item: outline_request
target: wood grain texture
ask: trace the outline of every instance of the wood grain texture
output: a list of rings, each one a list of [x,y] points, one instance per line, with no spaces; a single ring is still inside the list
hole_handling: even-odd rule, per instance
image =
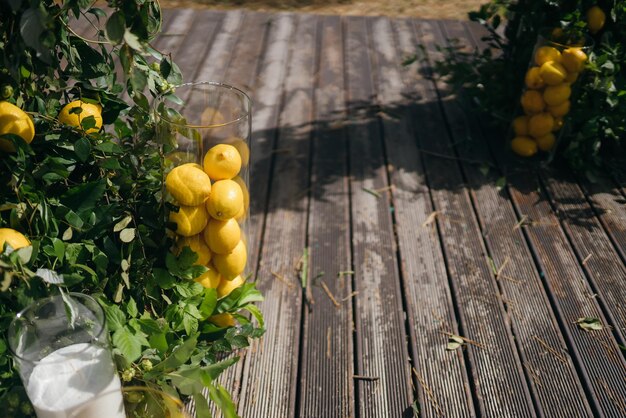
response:
[[[572,177],[552,171],[547,171],[542,177],[543,183],[546,187],[546,191],[577,256],[597,297],[594,297],[603,308],[608,321],[618,339],[619,344],[625,345],[624,338],[626,334],[626,307],[623,303],[626,299],[626,267],[603,228],[601,223],[593,209],[586,200],[582,191]]]
[[[419,143],[426,151],[424,159],[436,210],[439,211],[438,222],[447,263],[464,336],[479,343],[482,347],[468,346],[467,351],[471,375],[475,383],[475,393],[482,416],[537,416],[528,386],[499,288],[487,258],[487,252],[468,190],[457,162],[451,139],[445,129],[445,120],[439,113],[419,115],[421,125]],[[437,46],[445,47],[446,43],[437,23],[430,21],[416,21],[417,28],[432,61],[438,59]],[[431,100],[437,100],[437,93],[431,85],[424,83],[419,86],[421,95]],[[444,110],[455,97],[443,91],[444,85],[438,85]],[[458,122],[449,121],[452,125]]]
[[[283,93],[283,83],[287,83],[290,89],[297,89],[294,79],[302,69],[299,65],[289,68],[289,58],[297,46],[288,42],[295,34],[297,20],[293,15],[282,14],[275,16],[264,15],[264,26],[268,29],[267,41],[254,90],[255,101],[253,123],[253,141],[251,151],[253,166],[251,174],[251,211],[253,231],[249,235],[249,246],[251,254],[261,251],[257,277],[258,283],[266,299],[258,305],[265,315],[266,334],[258,341],[254,341],[245,362],[239,414],[246,417],[292,416],[295,407],[298,347],[301,307],[300,290],[296,283],[294,268],[304,246],[306,219],[306,200],[296,196],[292,190],[301,190],[300,184],[308,182],[307,163],[304,170],[288,158],[296,155],[308,162],[308,153],[301,150],[303,140],[305,149],[308,139],[307,132],[293,130],[310,121],[310,111],[306,114],[306,105],[289,111],[303,110],[303,114],[284,115],[294,126],[287,124],[280,134],[279,142],[295,152],[281,157],[277,156],[276,166],[287,170],[284,177],[280,171],[270,175]],[[270,181],[272,193],[269,199],[267,221],[264,217]],[[301,53],[312,54],[310,47],[305,50],[299,42]],[[262,229],[264,222],[267,228],[264,234]],[[283,280],[277,279],[272,273],[279,275]]]
[[[423,112],[430,114],[438,112],[439,104],[437,98],[421,96],[415,86],[420,83],[419,61],[423,56],[417,42],[412,21],[403,19],[395,19],[391,22],[393,34],[377,36],[381,51],[393,51],[395,41],[397,51],[379,77],[384,80],[403,80],[403,84],[395,87],[388,82],[380,94],[391,104],[398,103],[391,111],[395,118],[387,117],[385,125],[388,161],[393,170],[391,171],[397,232],[400,245],[400,255],[404,276],[405,295],[412,334],[413,352],[421,414],[426,417],[467,417],[476,415],[473,404],[464,356],[460,350],[448,351],[444,349],[448,339],[444,332],[459,334],[458,324],[440,242],[436,218],[438,214],[434,211],[420,151],[415,140],[416,133],[421,131],[419,119],[412,116]],[[411,64],[399,65],[408,57],[416,57],[418,61]]]
[[[375,105],[389,106],[389,99],[397,90],[389,82],[401,83],[401,79],[389,77],[389,66],[395,67],[395,55],[393,49],[387,50],[380,42],[389,32],[389,27],[380,27],[387,22],[380,19],[351,18],[347,20],[346,40],[349,116],[350,164],[352,195],[353,242],[354,254],[356,303],[357,371],[359,375],[380,377],[376,382],[358,381],[358,397],[361,416],[375,417],[396,416],[411,416],[414,397],[411,387],[411,366],[409,358],[402,292],[402,284],[396,256],[397,250],[392,213],[393,208],[392,195],[387,171],[386,148],[393,147],[400,139],[396,124],[383,117],[379,120]],[[380,53],[393,56],[392,60],[384,60]]]
[[[594,416],[623,416],[626,412],[626,404],[623,400],[623,386],[616,383],[624,380],[625,367],[623,358],[610,331],[606,329],[590,333],[582,330],[575,323],[578,318],[587,316],[597,318],[604,323],[608,323],[602,311],[598,305],[580,264],[538,179],[537,174],[518,162],[504,146],[499,133],[489,132],[489,145],[500,166],[506,168],[509,192],[524,234],[534,257],[554,312],[567,345],[568,352],[574,361]]]
[[[345,133],[342,123],[345,114],[342,33],[340,17],[319,17],[317,31],[317,40],[320,53],[314,77],[317,81],[314,98],[314,129],[311,152],[311,196],[308,232],[309,266],[303,322],[299,390],[299,407],[298,416],[311,418],[320,417],[349,417],[354,416],[352,320],[352,299],[341,301],[352,292],[351,282],[352,276],[339,273],[351,269],[349,199],[347,173],[347,147]]]
[[[498,273],[496,277],[521,357],[528,382],[535,400],[539,414],[550,417],[562,414],[569,416],[593,416],[585,397],[583,386],[579,379],[573,362],[567,353],[567,347],[530,251],[520,228],[516,227],[519,221],[506,190],[501,190],[495,185],[501,173],[496,169],[477,119],[471,118],[458,102],[449,102],[444,107],[452,137],[461,161],[461,166],[468,183],[487,249],[494,268]],[[451,21],[442,25],[447,40],[456,39],[458,44],[470,50],[477,47],[463,22]],[[485,173],[484,166],[466,161],[481,161],[490,169]],[[549,349],[555,349],[561,356],[550,355]]]

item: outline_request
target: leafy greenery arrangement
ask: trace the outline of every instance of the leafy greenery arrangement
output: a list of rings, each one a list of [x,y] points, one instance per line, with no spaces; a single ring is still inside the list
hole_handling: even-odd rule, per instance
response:
[[[594,39],[595,45],[586,70],[577,84],[581,87],[566,119],[568,127],[562,139],[562,146],[559,150],[571,168],[586,175],[592,179],[599,168],[611,165],[615,167],[626,156],[624,138],[626,131],[626,70],[623,65],[626,60],[626,0],[493,0],[470,14],[470,19],[481,23],[490,33],[484,39],[490,48],[468,54],[461,54],[454,48],[446,50],[446,59],[437,65],[437,73],[449,76],[452,83],[465,88],[468,94],[493,123],[498,131],[505,132],[510,124],[524,84],[524,77],[538,36],[542,30],[560,28],[570,34],[588,34]],[[501,26],[505,21],[507,26],[502,30]]]
[[[61,291],[83,292],[97,297],[105,309],[114,354],[123,382],[153,385],[179,397],[196,399],[197,417],[210,417],[209,407],[201,392],[207,387],[210,398],[228,418],[237,416],[228,392],[215,382],[216,377],[239,358],[223,359],[234,350],[248,346],[250,338],[259,338],[263,332],[263,318],[253,303],[263,299],[253,283],[247,283],[219,300],[215,289],[205,288],[193,280],[207,269],[193,264],[198,255],[186,248],[177,256],[171,253],[172,239],[167,230],[167,208],[163,194],[164,156],[172,145],[155,142],[155,124],[148,100],[182,81],[180,71],[170,57],[154,49],[149,43],[160,31],[161,14],[158,2],[147,0],[107,0],[108,12],[94,5],[93,0],[4,0],[0,4],[0,100],[17,105],[34,118],[36,136],[30,145],[14,134],[1,135],[15,147],[15,152],[0,151],[0,228],[12,228],[25,234],[33,245],[13,251],[8,245],[0,249],[0,397],[7,415],[14,418],[33,416],[33,409],[27,399],[4,340],[11,319],[34,300]],[[58,121],[61,106],[79,98],[83,103],[101,105],[103,126],[95,115],[83,116],[75,127]],[[70,28],[70,19],[87,19],[101,29],[97,40],[84,39]],[[205,320],[218,313],[232,313],[240,325],[223,328]],[[133,101],[130,105],[120,99],[125,91]],[[257,321],[253,323],[242,311],[250,312]],[[79,107],[69,113],[82,113]]]

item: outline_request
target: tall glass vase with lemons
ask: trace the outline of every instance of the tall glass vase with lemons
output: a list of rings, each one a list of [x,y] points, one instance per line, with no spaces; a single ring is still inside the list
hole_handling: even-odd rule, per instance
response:
[[[207,270],[194,280],[203,286],[216,289],[218,299],[225,297],[244,283],[249,274],[246,236],[248,228],[251,115],[251,101],[243,91],[233,86],[211,82],[195,82],[173,87],[158,98],[154,107],[158,138],[164,145],[166,152],[164,160],[165,187],[164,196],[170,204],[169,222],[176,243],[171,250],[178,255],[187,247],[197,255],[196,264],[204,266]],[[207,319],[218,327],[234,326],[236,322],[231,314],[216,314]]]
[[[549,163],[553,159],[559,140],[563,134],[566,120],[571,108],[577,84],[581,74],[584,70],[593,46],[593,40],[587,36],[577,33],[567,33],[560,29],[544,30],[538,37],[524,80],[519,109],[511,124],[510,147],[515,154],[528,158],[533,157]]]

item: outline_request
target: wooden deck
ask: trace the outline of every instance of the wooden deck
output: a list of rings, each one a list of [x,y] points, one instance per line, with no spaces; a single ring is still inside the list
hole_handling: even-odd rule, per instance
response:
[[[236,12],[167,10],[163,35],[157,42],[157,48],[171,52],[188,80],[216,80],[238,85],[249,92],[254,102],[252,158],[250,248],[265,301],[259,305],[265,315],[267,332],[221,380],[235,396],[243,418],[324,417],[550,417],[626,417],[626,206],[624,178],[593,184],[572,177],[567,172],[510,170],[506,146],[459,103],[446,85],[430,80],[425,59],[403,67],[403,59],[416,54],[422,58],[421,44],[432,61],[453,37],[469,48],[481,46],[477,28],[463,22]],[[309,286],[304,292],[295,268],[305,248],[309,248]],[[585,332],[575,322],[581,317],[597,317],[605,326],[604,330]],[[446,351],[449,333],[468,338],[465,348]],[[505,174],[508,184],[500,189],[495,182]]]

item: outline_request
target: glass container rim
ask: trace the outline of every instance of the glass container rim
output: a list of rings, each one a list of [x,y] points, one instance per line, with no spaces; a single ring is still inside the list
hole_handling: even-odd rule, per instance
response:
[[[248,105],[242,115],[235,119],[230,120],[224,123],[208,125],[179,123],[171,120],[155,111],[155,117],[172,125],[196,129],[211,129],[223,127],[237,123],[251,116],[252,100],[248,94],[240,88],[223,82],[207,81],[196,81],[194,82],[188,82],[172,86],[171,88],[157,96],[155,102],[156,105],[164,100],[167,95],[179,88],[202,85],[207,85],[233,91],[242,96],[244,100]]]
[[[556,28],[544,27],[538,31],[538,37],[540,40],[544,40],[546,44],[563,48],[568,48],[575,47],[590,51],[595,47],[595,41],[589,34],[583,33],[581,34],[585,41],[583,45],[576,45],[568,44],[556,41],[552,39],[551,33]]]
[[[51,295],[37,300],[17,313],[15,318],[11,322],[7,331],[9,334],[14,327],[17,320],[23,317],[26,312],[36,308],[38,308],[45,304],[63,297],[60,295]],[[106,330],[106,315],[104,309],[96,299],[89,295],[77,292],[68,292],[67,295],[73,297],[81,298],[93,302],[102,316],[103,322],[99,330],[92,340],[98,340],[103,335]],[[33,360],[23,357],[15,352],[11,339],[8,339],[8,347],[11,354],[19,360],[32,364],[39,364],[43,360]],[[82,350],[76,353],[84,352]],[[89,348],[86,346],[85,350]],[[56,363],[55,361],[50,364]]]

